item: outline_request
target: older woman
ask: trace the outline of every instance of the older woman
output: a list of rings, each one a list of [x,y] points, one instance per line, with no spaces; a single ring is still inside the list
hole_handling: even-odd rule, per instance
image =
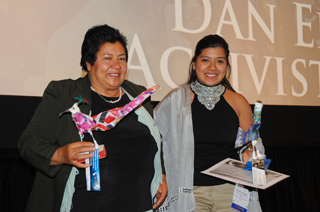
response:
[[[189,79],[187,84],[170,92],[159,104],[155,110],[155,120],[163,137],[164,159],[168,188],[168,197],[159,211],[226,211],[237,211],[231,208],[231,204],[234,186],[225,181],[199,173],[226,158],[240,159],[234,147],[239,127],[247,131],[252,122],[252,113],[250,105],[243,96],[235,92],[227,79],[230,75],[229,54],[228,45],[224,39],[217,35],[208,35],[201,39],[196,46],[195,53],[190,65]]]
[[[148,102],[128,115],[112,130],[101,132],[94,132],[94,136],[99,144],[104,144],[107,152],[107,157],[100,160],[101,192],[86,192],[85,168],[90,165],[78,162],[93,156],[90,152],[96,150],[90,136],[86,135],[81,139],[69,113],[59,118],[59,113],[72,106],[76,101],[76,96],[86,99],[89,103],[80,106],[81,112],[94,115],[106,110],[125,105],[142,92],[145,88],[125,80],[127,69],[127,40],[118,30],[106,25],[100,25],[88,30],[83,41],[81,55],[81,65],[84,71],[88,72],[85,77],[74,80],[53,81],[48,86],[43,94],[43,98],[27,128],[23,133],[19,142],[19,150],[22,157],[38,169],[26,211],[151,211],[162,202],[166,194],[166,185],[162,186],[162,174],[160,160],[160,136],[152,118],[152,104]],[[158,201],[153,205],[153,199],[156,195]]]

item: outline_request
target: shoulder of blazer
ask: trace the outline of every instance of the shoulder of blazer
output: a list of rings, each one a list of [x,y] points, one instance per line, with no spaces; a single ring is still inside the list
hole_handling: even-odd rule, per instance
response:
[[[49,84],[50,88],[56,90],[60,90],[61,95],[63,98],[64,103],[65,101],[65,106],[66,108],[71,107],[74,103],[78,101],[76,98],[82,98],[88,101],[88,102],[79,106],[81,110],[81,112],[88,114],[91,108],[91,90],[90,88],[91,84],[88,75],[84,76],[86,77],[82,77],[75,80],[71,79],[66,79],[58,81],[53,81]]]

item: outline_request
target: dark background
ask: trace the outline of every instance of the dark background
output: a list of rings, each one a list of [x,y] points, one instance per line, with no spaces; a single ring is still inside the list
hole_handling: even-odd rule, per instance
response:
[[[318,203],[320,194],[320,147],[319,136],[320,124],[319,120],[320,116],[320,107],[310,106],[280,106],[264,105],[262,112],[261,137],[265,146],[267,158],[272,160],[269,169],[290,175],[290,177],[265,190],[259,190],[260,203],[263,212],[290,211],[319,211]],[[24,211],[33,182],[35,174],[35,169],[30,165],[20,158],[17,149],[17,143],[23,130],[25,129],[41,99],[40,97],[0,96],[1,108],[2,113],[1,117],[0,162],[0,212],[7,212],[12,211],[17,212]],[[153,102],[155,106],[159,102]]]

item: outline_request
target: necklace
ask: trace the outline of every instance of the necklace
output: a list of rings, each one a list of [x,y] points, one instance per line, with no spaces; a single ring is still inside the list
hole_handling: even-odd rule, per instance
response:
[[[211,87],[205,86],[201,84],[196,80],[197,81],[192,82],[190,85],[191,88],[197,96],[198,99],[200,103],[204,105],[208,110],[212,110],[215,106],[216,103],[220,100],[220,96],[225,92],[225,88],[224,86],[220,84],[216,86]]]
[[[91,87],[91,91],[92,90],[100,96],[105,102],[113,104],[119,102],[121,100],[122,96],[122,90],[120,85],[119,89],[120,91],[120,95],[118,99],[113,101],[109,100],[107,100],[94,89]]]

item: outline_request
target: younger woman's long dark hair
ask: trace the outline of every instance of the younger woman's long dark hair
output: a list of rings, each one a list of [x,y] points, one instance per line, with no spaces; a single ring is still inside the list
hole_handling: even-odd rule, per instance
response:
[[[223,48],[226,54],[227,62],[227,72],[223,79],[221,83],[223,85],[227,88],[235,92],[235,91],[228,80],[231,74],[231,67],[229,63],[229,55],[230,51],[229,50],[228,43],[220,36],[216,34],[212,35],[208,35],[204,37],[198,42],[196,46],[195,53],[190,63],[189,70],[189,78],[186,84],[190,84],[196,80],[197,80],[196,70],[194,69],[193,68],[193,63],[195,63],[197,58],[202,52],[205,49],[210,47],[212,48],[219,47]]]

